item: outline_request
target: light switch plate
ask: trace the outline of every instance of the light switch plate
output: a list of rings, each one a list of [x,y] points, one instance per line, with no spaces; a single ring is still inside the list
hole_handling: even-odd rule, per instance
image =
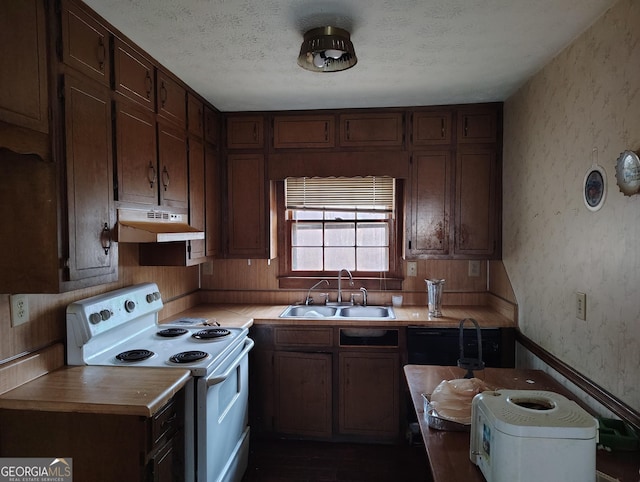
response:
[[[586,320],[586,293],[576,292],[576,317],[582,320]]]
[[[407,262],[407,276],[409,277],[413,277],[417,276],[417,263],[414,261],[411,261]]]

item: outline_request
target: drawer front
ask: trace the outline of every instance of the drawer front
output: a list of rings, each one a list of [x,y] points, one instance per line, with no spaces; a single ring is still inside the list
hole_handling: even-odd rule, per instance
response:
[[[332,347],[333,331],[331,327],[321,327],[317,328],[275,328],[274,341],[276,346],[305,346]]]
[[[166,436],[170,435],[177,431],[178,427],[178,419],[177,406],[175,400],[171,400],[157,413],[154,416],[152,420],[152,445],[156,445],[160,441]]]

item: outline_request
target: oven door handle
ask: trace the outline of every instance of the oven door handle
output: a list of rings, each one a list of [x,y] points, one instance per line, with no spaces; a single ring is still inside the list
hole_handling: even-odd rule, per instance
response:
[[[212,377],[207,380],[207,387],[210,387],[226,380],[240,363],[241,361],[254,346],[255,342],[251,338],[247,338],[245,342],[244,347],[242,351],[231,365],[225,372],[220,375]]]

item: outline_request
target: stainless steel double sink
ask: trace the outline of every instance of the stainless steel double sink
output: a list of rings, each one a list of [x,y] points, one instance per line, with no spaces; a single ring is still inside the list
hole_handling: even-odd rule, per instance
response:
[[[348,305],[344,306],[338,305],[334,306],[324,305],[290,305],[280,314],[280,318],[309,318],[332,319],[383,320],[395,319],[395,314],[392,307],[384,306],[374,306]]]

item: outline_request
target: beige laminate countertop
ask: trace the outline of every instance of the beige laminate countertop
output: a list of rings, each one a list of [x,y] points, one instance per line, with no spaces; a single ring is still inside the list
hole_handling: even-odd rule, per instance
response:
[[[160,321],[165,324],[184,317],[205,318],[211,323],[218,322],[221,326],[232,327],[249,327],[253,324],[310,325],[321,325],[362,326],[364,322],[369,325],[382,326],[404,326],[413,325],[442,328],[447,327],[458,327],[460,320],[467,318],[474,318],[482,328],[507,327],[515,327],[516,323],[489,306],[444,306],[442,310],[444,316],[437,318],[429,317],[427,306],[412,306],[394,307],[396,320],[359,320],[320,318],[278,318],[288,305],[228,304],[202,304]],[[473,327],[469,322],[465,327]]]
[[[81,366],[67,366],[47,374],[0,395],[0,409],[8,409],[129,415],[151,417],[171,399],[191,378],[190,371],[181,369],[166,369],[129,367],[124,371],[117,367]]]

